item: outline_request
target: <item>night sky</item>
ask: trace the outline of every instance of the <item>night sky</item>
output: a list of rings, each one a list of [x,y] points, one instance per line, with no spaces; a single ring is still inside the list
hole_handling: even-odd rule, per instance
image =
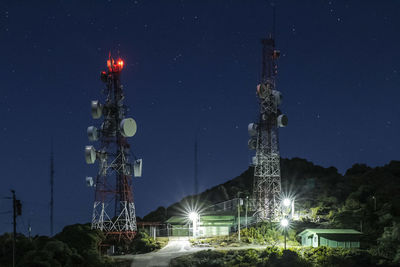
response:
[[[108,52],[118,53],[127,63],[122,76],[129,113],[138,122],[138,133],[129,140],[135,155],[143,158],[143,177],[134,179],[134,197],[138,216],[143,216],[160,205],[167,206],[193,193],[194,137],[197,131],[199,142],[199,186],[201,191],[237,176],[248,168],[252,154],[247,147],[247,124],[257,119],[258,106],[255,91],[260,74],[261,58],[260,38],[265,37],[272,27],[272,10],[269,1],[88,1],[0,1],[1,92],[0,96],[1,198],[11,196],[10,189],[14,188],[23,205],[23,216],[18,219],[18,231],[27,234],[27,225],[31,221],[33,234],[49,234],[49,170],[51,140],[53,139],[55,160],[55,231],[60,231],[66,224],[90,222],[94,197],[93,188],[86,187],[85,176],[96,176],[98,164],[87,166],[84,159],[84,146],[89,144],[85,129],[100,122],[92,119],[90,113],[90,101],[102,97],[100,92],[104,86],[99,78],[100,71],[105,70]],[[400,36],[400,1],[321,1],[294,1],[277,1],[276,43],[281,52],[277,87],[284,95],[282,109],[289,116],[289,126],[280,131],[281,157],[301,157],[325,167],[335,166],[342,174],[355,163],[365,163],[371,166],[383,165],[394,159],[399,160]],[[11,200],[0,198],[0,232],[11,231]]]

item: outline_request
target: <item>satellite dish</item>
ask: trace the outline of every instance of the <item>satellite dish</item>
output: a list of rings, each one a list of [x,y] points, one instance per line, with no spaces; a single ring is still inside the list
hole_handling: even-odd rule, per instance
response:
[[[263,99],[267,98],[270,94],[272,89],[272,87],[271,83],[267,82],[269,83],[262,83],[258,85],[257,86],[257,93],[259,97]]]
[[[88,187],[93,187],[94,184],[93,179],[92,177],[86,177],[86,183]]]
[[[85,155],[86,163],[89,164],[93,164],[95,162],[96,158],[96,151],[93,146],[86,146],[85,149]]]
[[[252,137],[257,135],[258,125],[259,124],[254,123],[250,123],[248,126],[248,131],[250,136],[252,136]]]
[[[282,100],[282,95],[280,91],[274,90],[273,89],[272,93],[274,97],[275,101],[275,102],[277,106],[281,104]]]
[[[142,175],[142,159],[138,159],[134,161],[133,169],[134,171],[134,176],[137,177],[141,177]]]
[[[282,114],[278,116],[277,121],[278,127],[286,127],[288,124],[288,119],[286,115]]]
[[[250,140],[249,138],[248,145],[249,149],[252,150],[256,149],[257,145],[257,139],[255,138],[251,138]]]
[[[102,113],[102,107],[98,100],[93,100],[91,103],[91,112],[93,119],[97,119],[101,117]]]
[[[132,118],[126,118],[122,120],[120,124],[120,128],[121,134],[125,137],[130,137],[134,136],[137,130],[137,125],[134,119]]]
[[[87,132],[89,141],[97,141],[99,136],[98,130],[97,128],[93,126],[89,126],[87,129]]]
[[[253,165],[257,165],[257,158],[258,157],[254,156],[252,158],[252,163]]]

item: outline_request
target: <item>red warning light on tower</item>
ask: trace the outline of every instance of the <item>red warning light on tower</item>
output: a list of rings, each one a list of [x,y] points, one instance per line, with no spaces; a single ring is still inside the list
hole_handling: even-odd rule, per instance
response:
[[[123,69],[124,63],[124,62],[120,57],[116,62],[113,58],[109,58],[111,59],[107,60],[107,66],[109,71],[112,72],[119,72]]]
[[[124,61],[122,59],[118,59],[118,66],[121,71],[124,65]]]

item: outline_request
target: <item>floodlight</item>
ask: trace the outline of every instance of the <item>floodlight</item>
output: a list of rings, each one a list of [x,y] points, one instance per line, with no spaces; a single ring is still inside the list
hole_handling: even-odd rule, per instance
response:
[[[289,224],[289,221],[285,218],[283,219],[282,219],[280,223],[282,227],[286,228]]]
[[[287,207],[290,206],[291,202],[292,201],[288,198],[285,198],[283,201],[283,205]]]
[[[192,221],[196,221],[198,217],[198,213],[196,212],[190,212],[189,215],[189,219]]]

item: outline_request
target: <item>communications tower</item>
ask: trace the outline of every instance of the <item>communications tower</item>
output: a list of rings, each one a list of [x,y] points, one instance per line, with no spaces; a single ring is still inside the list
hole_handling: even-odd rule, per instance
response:
[[[98,141],[98,148],[96,149],[92,146],[85,146],[85,159],[88,164],[94,164],[97,159],[99,166],[99,170],[94,183],[92,177],[86,177],[87,185],[95,187],[95,198],[93,207],[92,224],[92,229],[98,229],[104,231],[106,235],[120,240],[122,239],[129,240],[133,239],[137,231],[136,222],[135,208],[132,191],[132,174],[136,177],[141,177],[142,159],[135,159],[132,164],[130,161],[131,154],[128,138],[135,135],[137,128],[136,123],[134,119],[125,117],[128,110],[127,106],[123,104],[124,98],[124,94],[123,87],[120,81],[121,72],[124,66],[124,61],[120,59],[115,61],[110,55],[107,65],[107,70],[101,73],[101,81],[105,83],[105,87],[103,91],[105,98],[103,103],[97,100],[91,101],[91,112],[93,119],[98,119],[103,118],[99,128],[93,126],[87,127],[88,140],[93,142]]]
[[[248,127],[250,138],[248,144],[250,149],[255,149],[256,153],[253,159],[254,171],[253,198],[256,221],[275,220],[279,212],[281,188],[280,160],[278,131],[278,127],[286,127],[288,120],[286,115],[282,114],[279,108],[282,96],[280,92],[276,90],[277,60],[280,54],[279,50],[275,50],[275,41],[272,36],[261,40],[262,46],[262,68],[260,84],[257,85],[257,95],[260,107],[258,123],[250,123]]]

